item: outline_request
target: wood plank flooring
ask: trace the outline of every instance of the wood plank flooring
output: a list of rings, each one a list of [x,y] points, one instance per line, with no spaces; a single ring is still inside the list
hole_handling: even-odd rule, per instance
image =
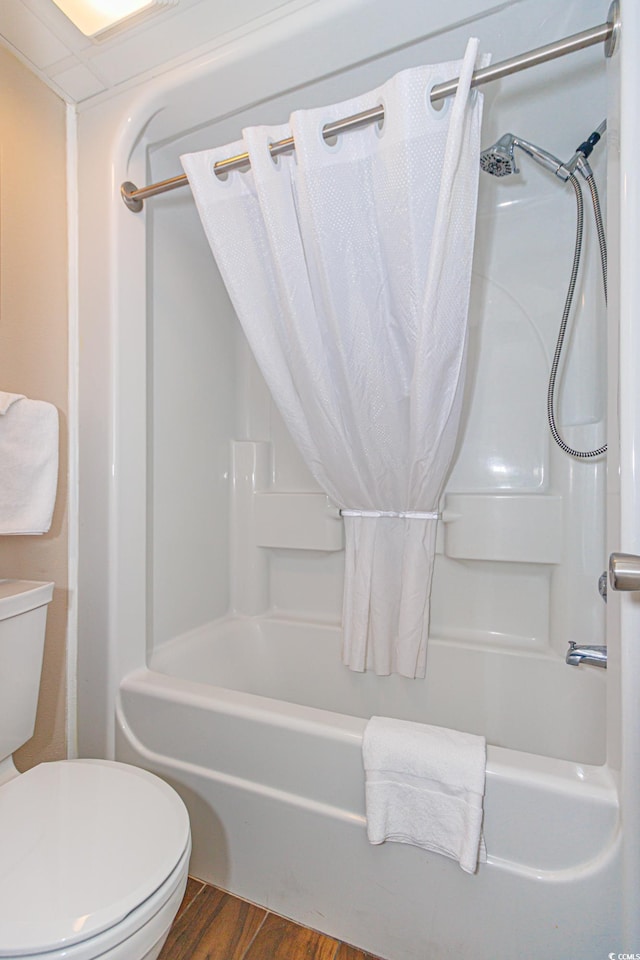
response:
[[[158,960],[377,960],[364,952],[311,929],[304,927],[193,878],[189,878],[183,902]]]

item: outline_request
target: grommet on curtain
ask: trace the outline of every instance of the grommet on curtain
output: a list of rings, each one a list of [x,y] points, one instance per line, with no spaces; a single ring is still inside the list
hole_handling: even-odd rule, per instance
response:
[[[426,104],[435,117],[443,117],[448,113],[452,99],[450,96],[433,102],[431,98],[431,93],[434,88],[443,82],[442,77],[437,77],[428,85],[426,92]]]
[[[271,149],[272,145],[276,142],[273,138],[269,138],[267,142],[267,147],[272,164],[277,169],[281,168],[280,160],[280,156],[278,154],[274,155]]]
[[[382,139],[385,135],[389,120],[388,106],[383,97],[378,98],[383,111],[383,117],[371,126],[373,130],[378,139]]]
[[[235,182],[234,174],[238,173],[237,169],[216,169],[215,163],[211,163],[210,168],[210,178],[215,183],[217,188],[221,188],[226,189]]]
[[[323,148],[330,153],[338,152],[342,146],[343,138],[338,134],[327,137],[324,134],[324,127],[335,121],[324,119],[318,124],[318,135]]]

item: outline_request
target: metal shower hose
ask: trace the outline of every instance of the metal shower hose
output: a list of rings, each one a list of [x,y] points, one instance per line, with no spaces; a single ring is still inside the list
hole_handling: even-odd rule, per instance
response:
[[[564,343],[566,329],[574,295],[581,256],[584,220],[584,206],[581,186],[573,173],[568,179],[575,191],[577,207],[576,237],[573,262],[570,280],[550,373],[547,398],[547,416],[551,433],[558,446],[569,455],[580,459],[595,458],[607,452],[607,443],[591,451],[580,451],[573,448],[564,441],[556,426],[554,410],[554,397],[558,367]],[[607,256],[606,241],[597,187],[592,173],[585,177],[591,194],[600,252],[605,302],[607,301]]]

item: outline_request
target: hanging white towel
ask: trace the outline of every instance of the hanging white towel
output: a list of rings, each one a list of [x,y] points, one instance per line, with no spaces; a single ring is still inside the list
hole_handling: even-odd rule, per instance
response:
[[[0,535],[28,535],[45,533],[50,529],[56,495],[58,468],[58,411],[52,404],[0,391]]]
[[[366,809],[368,838],[373,845],[388,840],[412,844],[457,860],[465,872],[474,873],[479,860],[487,859],[481,834],[486,761],[486,745],[483,737],[434,726],[388,718],[372,717],[366,727],[363,742],[363,758],[366,775]]]

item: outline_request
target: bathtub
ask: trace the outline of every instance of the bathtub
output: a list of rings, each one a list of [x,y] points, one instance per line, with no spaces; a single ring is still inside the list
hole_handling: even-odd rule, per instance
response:
[[[488,746],[484,831],[488,858],[471,877],[446,858],[395,842],[373,847],[367,842],[361,745],[367,717],[375,713],[438,723],[438,705],[420,713],[420,682],[353,674],[339,666],[339,629],[268,618],[231,618],[197,629],[158,650],[147,669],[132,671],[121,683],[118,700],[117,756],[161,774],[179,790],[189,807],[194,835],[193,874],[247,899],[389,960],[421,960],[454,957],[494,960],[502,956],[539,960],[598,959],[610,952],[619,917],[619,833],[616,783],[606,767],[554,758],[494,744]],[[443,678],[443,669],[457,667],[456,651],[444,642],[429,649],[431,675]]]
[[[483,146],[511,129],[564,157],[607,114],[611,132],[591,160],[610,202],[611,289],[609,321],[603,323],[597,270],[585,271],[576,300],[581,307],[558,400],[570,441],[586,450],[605,431],[611,444],[607,464],[573,463],[550,442],[545,417],[546,386],[574,243],[574,200],[545,171],[523,160],[520,178],[481,179],[469,343],[470,372],[459,450],[443,496],[425,681],[355,675],[341,666],[339,627],[344,563],[340,519],[304,468],[257,370],[215,268],[188,190],[155,197],[139,215],[126,210],[118,194],[119,182],[153,183],[180,173],[180,154],[233,141],[246,124],[283,122],[292,110],[345,99],[414,64],[457,58],[471,31],[497,61],[591,26],[605,18],[600,0],[460,0],[428,10],[411,0],[399,0],[392,18],[385,0],[297,1],[278,5],[278,14],[133,84],[83,105],[78,117],[80,406],[79,639],[78,683],[79,753],[127,760],[166,777],[189,807],[194,839],[192,874],[387,960],[595,960],[640,950],[640,836],[637,751],[640,606],[632,597],[601,599],[597,585],[611,550],[638,551],[637,449],[636,208],[626,194],[617,231],[617,144],[634,170],[633,131],[618,137],[616,63],[592,48],[486,87]],[[366,837],[361,742],[366,719],[375,713],[484,734],[489,745],[484,831],[489,859],[470,877],[455,862],[404,844],[369,845]],[[609,645],[609,669],[564,663],[569,641]],[[623,86],[632,116],[638,82],[627,77]],[[634,237],[617,254],[622,227]],[[618,365],[617,301],[623,342]],[[627,3],[626,22],[638,16]]]

